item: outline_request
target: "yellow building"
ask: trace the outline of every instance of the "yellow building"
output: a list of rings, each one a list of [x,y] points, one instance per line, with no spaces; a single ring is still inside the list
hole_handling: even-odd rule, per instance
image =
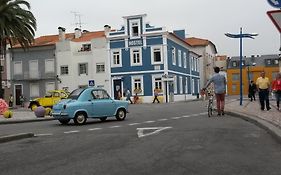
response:
[[[278,60],[279,56],[277,55],[263,55],[259,56],[243,57],[242,62],[242,84],[243,94],[248,94],[248,89],[249,81],[252,80],[255,82],[258,77],[259,77],[261,72],[265,71],[266,75],[269,79],[270,81],[274,80],[276,75],[279,71],[279,62]],[[227,62],[227,91],[228,95],[239,95],[240,93],[240,66],[239,68],[240,58],[238,57],[231,57]]]

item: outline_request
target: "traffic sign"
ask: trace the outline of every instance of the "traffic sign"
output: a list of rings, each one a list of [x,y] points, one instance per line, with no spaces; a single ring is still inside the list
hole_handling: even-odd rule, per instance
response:
[[[269,4],[275,8],[281,8],[281,0],[267,0]]]
[[[281,10],[276,10],[272,11],[268,11],[267,14],[272,21],[274,25],[275,25],[279,32],[280,34],[281,32]]]
[[[93,80],[89,80],[88,85],[91,86],[95,86],[95,81]]]

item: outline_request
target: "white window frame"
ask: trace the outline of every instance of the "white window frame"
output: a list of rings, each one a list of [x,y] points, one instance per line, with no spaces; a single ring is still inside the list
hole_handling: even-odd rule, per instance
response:
[[[141,36],[141,27],[140,23],[141,25],[140,19],[136,19],[134,20],[129,20],[130,33],[130,37],[131,39],[140,38]],[[133,28],[135,23],[138,25],[136,25],[138,28],[138,35],[136,36],[133,35]]]
[[[115,48],[113,51],[112,49],[111,56],[112,54],[111,59],[111,67],[122,67],[122,53],[121,49],[116,50]],[[118,56],[119,58],[119,64],[115,64],[115,58],[116,60],[115,56]]]
[[[183,77],[181,76],[179,76],[179,84],[180,88],[179,86],[180,90],[180,94],[183,94]]]
[[[130,51],[130,56],[131,60],[130,58],[131,64],[131,66],[141,66],[142,64],[142,48],[131,48]],[[135,63],[134,62],[134,56],[137,55],[138,55],[139,59],[139,62]],[[135,52],[136,50],[138,53],[138,54]]]
[[[39,97],[40,96],[39,91],[39,84],[37,83],[31,83],[30,86],[30,97]]]
[[[45,62],[45,73],[53,73],[55,71],[54,66],[55,68],[54,59],[46,59]]]
[[[178,76],[174,75],[174,94],[177,94],[178,90],[177,92],[177,77]]]
[[[15,61],[14,64],[14,75],[21,75],[22,73],[22,61]]]
[[[67,65],[61,65],[60,68],[60,75],[69,75],[69,66]],[[63,68],[67,67],[65,68],[67,68],[67,73],[63,72],[62,69]]]
[[[143,80],[143,76],[132,76],[131,79],[131,84],[132,94],[135,95],[134,89],[135,91],[135,86],[136,80],[140,80],[140,82],[139,89],[140,87],[142,91],[140,91],[142,92],[137,94],[140,95],[144,95],[144,87]]]
[[[183,54],[183,62],[184,60],[183,64],[184,68],[187,68],[187,55],[185,51]]]
[[[176,65],[176,48],[174,47],[172,47],[172,64],[175,65]]]
[[[185,82],[186,82],[185,85],[185,93],[188,94],[188,77],[186,77]]]
[[[162,87],[160,88],[162,91],[163,93],[163,84],[162,75],[153,75],[152,78],[152,93],[156,87],[156,84],[158,84],[158,88],[160,86]],[[157,79],[159,80],[156,80]]]
[[[152,46],[151,49],[151,61],[152,65],[159,64],[163,64],[163,54],[162,47],[160,46]],[[157,48],[158,51],[158,48],[160,52],[160,56],[161,60],[156,62],[157,61],[153,61],[155,60],[154,57],[154,52]]]
[[[78,73],[79,77],[81,75],[88,75],[88,63],[78,63]],[[85,65],[85,73],[83,69],[83,72],[80,71],[82,70],[81,67],[83,65]]]
[[[105,63],[96,63],[96,73],[104,73],[105,71]]]
[[[182,54],[181,50],[178,50],[178,66],[181,67],[182,67]]]
[[[191,90],[192,94],[195,94],[195,81],[192,77],[192,84],[191,88],[192,86],[192,92]]]

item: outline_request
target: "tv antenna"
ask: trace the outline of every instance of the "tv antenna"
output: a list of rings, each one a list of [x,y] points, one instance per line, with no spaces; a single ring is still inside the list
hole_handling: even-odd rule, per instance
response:
[[[76,28],[82,29],[82,25],[83,23],[81,21],[81,17],[82,15],[78,12],[72,11],[70,12],[74,14],[74,19],[75,23],[73,24],[77,27]]]

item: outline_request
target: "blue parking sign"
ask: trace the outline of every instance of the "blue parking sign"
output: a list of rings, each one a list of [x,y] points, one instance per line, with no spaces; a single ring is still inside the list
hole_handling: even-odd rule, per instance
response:
[[[95,81],[93,80],[89,80],[88,85],[91,86],[95,86]]]
[[[267,0],[270,5],[276,8],[281,8],[281,0]]]

